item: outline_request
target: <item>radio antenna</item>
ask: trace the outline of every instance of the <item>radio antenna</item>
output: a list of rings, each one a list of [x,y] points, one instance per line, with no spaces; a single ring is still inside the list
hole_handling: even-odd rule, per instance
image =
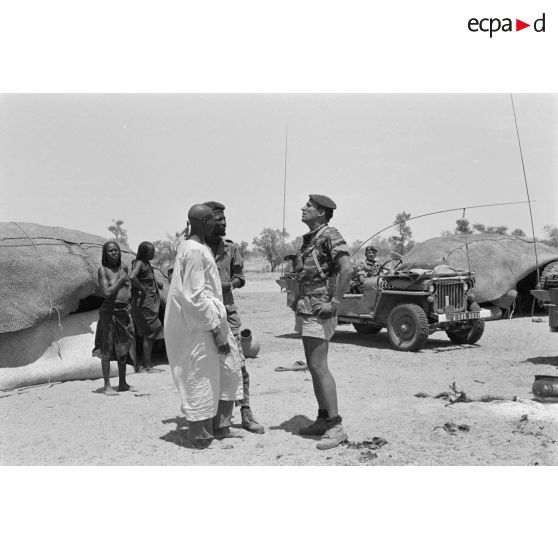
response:
[[[520,154],[524,178],[525,187],[527,196],[527,201],[529,208],[532,232],[533,236],[534,251],[535,257],[536,267],[537,285],[540,281],[539,264],[538,258],[537,243],[535,233],[531,202],[528,186],[523,155],[515,109],[513,97],[513,93],[510,93],[511,103],[512,107]]]
[[[358,250],[368,242],[383,232],[404,222],[428,216],[450,212],[457,211],[463,211],[467,209],[483,208],[488,207],[512,205],[531,203],[535,203],[536,199],[528,202],[523,201],[515,202],[510,202],[487,204],[455,208],[436,211],[412,217],[395,222],[383,228],[361,243],[351,256],[351,259],[358,251]]]
[[[283,209],[282,220],[281,243],[282,248],[281,271],[281,275],[283,276],[284,267],[285,245],[285,219],[286,197],[287,168],[288,141],[288,124],[285,130],[285,142],[284,165],[284,173],[283,196]]]

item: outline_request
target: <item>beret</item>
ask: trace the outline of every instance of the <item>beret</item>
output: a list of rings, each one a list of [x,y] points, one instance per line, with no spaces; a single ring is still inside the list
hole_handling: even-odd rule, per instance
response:
[[[314,202],[322,207],[334,210],[334,209],[338,208],[337,207],[334,201],[330,198],[324,195],[316,194],[310,194],[309,196],[310,200],[314,201]]]
[[[208,201],[201,204],[207,206],[214,212],[224,211],[225,210],[225,206],[219,202],[213,201]]]

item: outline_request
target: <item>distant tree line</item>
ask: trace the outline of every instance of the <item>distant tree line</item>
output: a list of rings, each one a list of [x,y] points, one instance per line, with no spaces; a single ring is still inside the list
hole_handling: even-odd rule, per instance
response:
[[[521,228],[516,228],[508,233],[509,227],[504,225],[495,226],[478,223],[471,225],[467,219],[456,219],[456,228],[452,231],[445,230],[441,232],[441,236],[458,235],[468,235],[492,233],[522,237],[528,236]],[[542,238],[536,240],[549,246],[558,248],[558,227],[554,225],[545,225],[543,229],[545,236]]]
[[[264,228],[260,234],[253,238],[250,250],[250,243],[243,240],[238,243],[243,257],[247,259],[256,256],[261,257],[269,264],[270,271],[276,271],[281,265],[284,260],[285,255],[296,253],[302,245],[302,236],[298,236],[289,242],[290,234],[285,230]],[[412,231],[407,221],[412,217],[409,212],[403,211],[397,214],[393,222],[393,234],[386,238],[379,236],[374,238],[363,245],[362,241],[357,240],[349,244],[350,255],[355,257],[356,261],[363,258],[366,245],[373,244],[378,251],[377,260],[384,261],[391,258],[394,252],[400,255],[407,253],[415,244]],[[153,241],[156,250],[153,264],[165,271],[174,261],[180,241],[188,235],[187,228],[173,234],[168,234],[166,239]],[[495,226],[478,223],[471,224],[466,218],[456,219],[456,225],[453,231],[442,230],[441,236],[456,235],[471,235],[489,233],[508,234],[509,226]],[[122,247],[129,248],[127,230],[123,228],[124,221],[117,219],[108,228],[114,238]],[[545,225],[543,229],[545,236],[538,241],[551,247],[558,248],[558,227],[554,225]],[[513,236],[527,236],[523,230],[516,228],[509,233]]]

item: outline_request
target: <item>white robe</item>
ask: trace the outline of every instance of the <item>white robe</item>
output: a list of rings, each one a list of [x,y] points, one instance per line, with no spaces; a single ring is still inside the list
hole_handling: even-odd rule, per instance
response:
[[[164,322],[164,332],[167,352],[172,374],[180,396],[182,410],[189,421],[200,421],[215,417],[219,400],[231,401],[242,399],[243,393],[240,357],[236,342],[227,323],[226,311],[222,297],[222,288],[217,267],[212,252],[208,247],[193,240],[183,240],[179,246],[167,300]],[[219,353],[211,330],[219,325],[227,333],[231,352],[225,356]]]

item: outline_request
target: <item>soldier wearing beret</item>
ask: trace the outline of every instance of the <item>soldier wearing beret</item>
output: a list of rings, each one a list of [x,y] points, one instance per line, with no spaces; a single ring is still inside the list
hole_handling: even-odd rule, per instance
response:
[[[303,236],[303,244],[296,260],[296,272],[297,292],[292,306],[295,313],[295,330],[301,334],[306,360],[312,376],[314,391],[318,405],[318,417],[312,424],[300,430],[300,434],[322,436],[316,447],[323,450],[334,448],[347,439],[338,410],[336,384],[328,366],[328,358],[329,341],[333,335],[337,324],[337,307],[344,294],[348,289],[353,269],[349,259],[349,250],[343,238],[336,228],[328,226],[337,205],[328,196],[312,194],[302,210],[302,220],[311,230]]]
[[[216,225],[212,235],[207,238],[207,243],[214,255],[222,285],[223,300],[226,308],[228,324],[237,342],[242,362],[243,398],[239,403],[241,410],[242,427],[249,432],[263,434],[265,430],[263,426],[256,421],[250,408],[249,391],[249,375],[246,367],[246,363],[240,341],[240,332],[241,322],[233,295],[233,289],[242,288],[245,284],[245,279],[243,271],[243,261],[239,246],[229,239],[225,239],[226,231],[225,205],[215,201],[210,201],[203,204],[211,208],[216,219]]]
[[[372,245],[368,245],[365,249],[365,258],[357,265],[356,270],[358,277],[361,281],[365,278],[377,275],[380,269],[380,264],[376,261],[377,251],[376,247]]]

